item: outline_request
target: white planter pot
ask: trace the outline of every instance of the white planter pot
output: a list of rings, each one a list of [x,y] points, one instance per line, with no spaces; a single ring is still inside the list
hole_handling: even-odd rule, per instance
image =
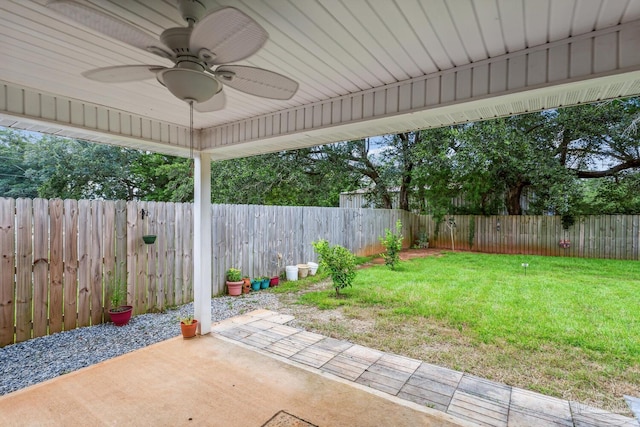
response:
[[[306,264],[299,264],[297,265],[298,269],[298,277],[301,278],[305,278],[308,276],[309,270],[309,266]]]
[[[316,274],[318,268],[318,264],[313,262],[307,262],[307,264],[309,267],[309,274],[312,276]]]
[[[286,266],[286,277],[288,281],[294,281],[298,280],[298,268],[295,264],[291,266]]]

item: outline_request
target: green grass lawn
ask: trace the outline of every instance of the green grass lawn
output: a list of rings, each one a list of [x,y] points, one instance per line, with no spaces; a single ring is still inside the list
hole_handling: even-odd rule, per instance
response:
[[[459,333],[474,351],[488,351],[487,359],[478,364],[503,364],[506,369],[518,369],[518,365],[540,370],[550,380],[534,384],[515,384],[558,396],[567,397],[563,387],[594,388],[608,382],[620,392],[637,393],[640,382],[640,262],[631,261],[466,253],[445,253],[441,256],[433,256],[402,262],[394,272],[382,265],[359,270],[354,286],[343,291],[344,297],[336,298],[334,292],[325,290],[301,294],[299,302],[314,305],[322,309],[339,308],[361,318],[365,312],[375,313],[374,321],[392,333],[403,324],[424,325],[425,321]],[[463,357],[450,363],[454,369],[473,371],[473,367],[466,366]],[[508,382],[509,375],[495,374],[498,366],[491,370],[493,376]],[[588,401],[599,403],[601,399],[586,397]],[[557,384],[553,385],[553,378],[563,379]],[[527,274],[521,263],[528,263]],[[426,335],[425,340],[439,339]],[[584,394],[572,391],[571,396]]]

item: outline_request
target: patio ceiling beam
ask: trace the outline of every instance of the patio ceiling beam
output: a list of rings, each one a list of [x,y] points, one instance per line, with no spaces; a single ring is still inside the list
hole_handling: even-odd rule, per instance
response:
[[[152,151],[175,156],[188,157],[190,152],[189,143],[189,127],[165,122],[96,104],[77,100],[58,95],[46,93],[0,80],[0,126],[21,129],[64,137]],[[199,132],[194,133],[194,146],[199,147]],[[185,108],[183,113],[188,116],[188,106],[185,102]]]
[[[201,148],[213,153],[216,158],[240,157],[287,149],[294,149],[339,141],[423,128],[430,128],[579,104],[620,97],[632,96],[640,93],[640,20],[538,46],[416,78],[270,114],[205,129],[201,136]]]

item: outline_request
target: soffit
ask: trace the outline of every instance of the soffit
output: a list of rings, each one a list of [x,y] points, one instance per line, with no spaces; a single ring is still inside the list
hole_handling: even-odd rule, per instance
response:
[[[224,110],[207,114],[195,113],[194,122],[197,129],[206,129],[317,103],[409,80],[609,27],[640,19],[640,0],[423,0],[331,0],[305,1],[285,0],[245,1],[235,0],[218,1],[206,0],[206,6],[211,9],[227,6],[236,7],[251,16],[268,31],[270,38],[262,50],[240,64],[266,68],[286,75],[300,82],[300,91],[289,101],[275,101],[258,98],[227,89],[228,106]],[[111,39],[58,15],[44,6],[46,0],[1,0],[0,5],[0,80],[41,92],[97,105],[180,127],[188,126],[189,116],[186,104],[176,99],[154,80],[137,83],[103,84],[81,78],[80,73],[92,68],[128,64],[149,64],[170,65],[166,60]],[[144,0],[87,1],[101,11],[120,17],[156,37],[166,28],[184,25],[172,1]],[[382,126],[373,127],[393,131],[394,127],[387,119]],[[55,134],[56,122],[45,126]],[[340,140],[340,133],[322,139]],[[13,126],[23,126],[18,119]]]

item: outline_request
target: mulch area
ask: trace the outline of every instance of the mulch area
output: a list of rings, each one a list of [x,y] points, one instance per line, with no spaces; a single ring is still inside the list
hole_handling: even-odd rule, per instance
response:
[[[404,261],[409,260],[415,258],[420,258],[430,256],[441,256],[441,249],[435,249],[429,248],[427,249],[410,249],[404,250],[400,252],[400,260]],[[365,268],[369,267],[373,265],[380,265],[384,264],[384,259],[381,257],[377,257],[366,263],[361,265],[360,268]]]

